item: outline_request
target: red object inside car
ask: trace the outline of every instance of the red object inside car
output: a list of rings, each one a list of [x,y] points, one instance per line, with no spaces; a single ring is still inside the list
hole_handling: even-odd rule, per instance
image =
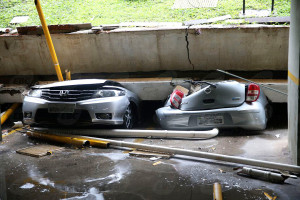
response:
[[[175,90],[171,95],[170,100],[172,106],[178,109],[182,101],[183,96],[184,98],[184,94],[183,92],[179,90]]]

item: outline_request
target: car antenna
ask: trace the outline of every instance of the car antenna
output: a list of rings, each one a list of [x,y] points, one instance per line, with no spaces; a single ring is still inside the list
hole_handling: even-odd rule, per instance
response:
[[[266,86],[260,84],[255,82],[241,77],[225,71],[218,69],[217,70],[217,71],[231,76],[241,79],[245,81],[253,83],[259,85],[261,87],[277,92],[284,95],[288,95],[288,94],[279,90]]]

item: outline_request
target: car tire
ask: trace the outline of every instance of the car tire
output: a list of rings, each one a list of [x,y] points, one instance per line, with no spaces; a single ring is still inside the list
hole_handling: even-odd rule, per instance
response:
[[[132,104],[130,104],[126,109],[123,117],[123,121],[122,128],[128,129],[132,129],[134,124],[135,117],[134,116],[134,110]]]

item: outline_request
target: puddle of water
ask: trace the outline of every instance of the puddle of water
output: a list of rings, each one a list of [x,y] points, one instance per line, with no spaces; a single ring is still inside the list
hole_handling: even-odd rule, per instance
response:
[[[100,185],[105,184],[109,184],[116,183],[123,179],[125,175],[130,174],[131,170],[130,165],[119,164],[114,167],[112,171],[115,173],[109,175],[105,177],[95,178],[89,178],[84,181],[88,183],[95,182],[101,182],[99,183]]]
[[[246,142],[241,149],[243,149],[245,153],[244,154],[243,156],[249,157],[251,158],[260,159],[277,162],[288,162],[287,158],[283,158],[288,156],[284,156],[284,152],[287,147],[288,143],[287,137],[283,137],[276,140],[272,139],[273,140],[262,138],[255,138]]]
[[[89,199],[104,200],[104,198],[103,194],[98,191],[98,189],[97,189],[93,187],[94,188],[90,188],[88,192],[84,192],[81,196],[77,196],[68,198],[64,198],[63,200],[74,200],[85,199]]]
[[[124,160],[130,156],[128,154],[120,153],[87,153],[87,155],[96,156],[101,156],[106,157],[114,161],[115,162],[122,160]]]
[[[38,168],[32,167],[34,166],[29,166],[28,168],[28,172],[29,176],[32,180],[36,181],[40,184],[46,186],[50,186],[54,187],[55,185],[55,183],[54,182],[49,180],[48,178],[44,178],[41,174],[37,169]]]

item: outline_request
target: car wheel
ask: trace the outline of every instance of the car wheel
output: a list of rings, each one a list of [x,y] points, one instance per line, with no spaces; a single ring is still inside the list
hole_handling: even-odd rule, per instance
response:
[[[134,114],[132,105],[130,104],[126,109],[125,113],[123,117],[123,123],[122,127],[127,129],[131,129],[133,127],[134,123]]]

